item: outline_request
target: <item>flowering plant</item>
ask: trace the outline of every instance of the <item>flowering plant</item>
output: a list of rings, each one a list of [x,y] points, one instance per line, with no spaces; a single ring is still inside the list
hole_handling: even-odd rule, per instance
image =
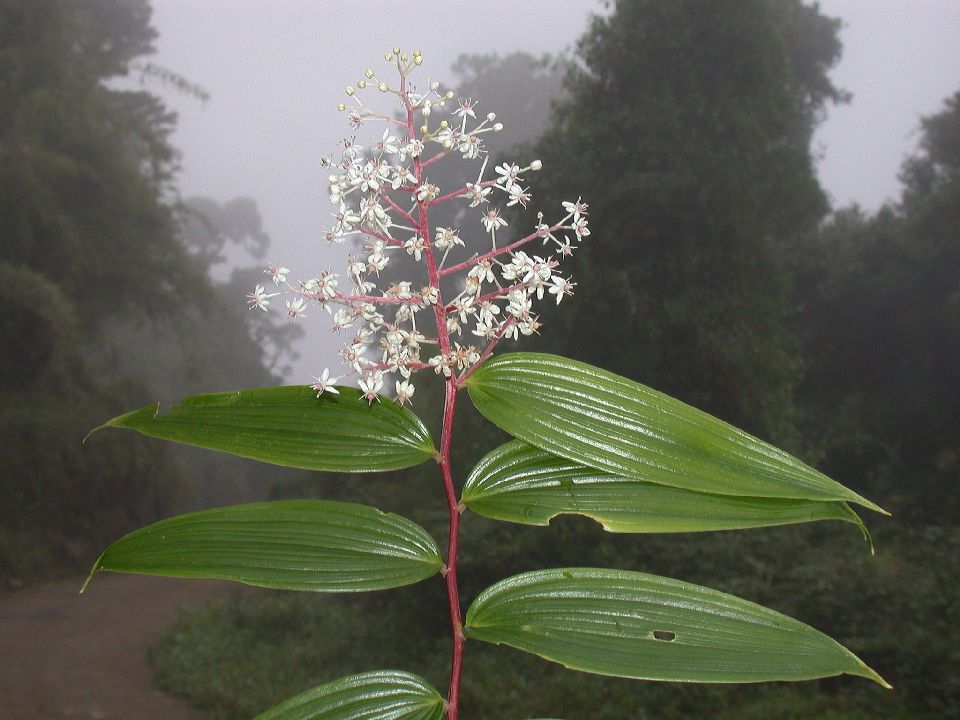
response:
[[[556,220],[546,222],[542,213],[529,233],[504,239],[509,225],[495,202],[526,207],[533,201],[524,179],[542,165],[504,162],[488,178],[484,134],[503,130],[492,112],[479,120],[476,103],[430,83],[420,92],[410,82],[423,57],[394,50],[385,57],[398,78],[391,84],[368,69],[340,107],[355,132],[376,121],[386,126],[366,148],[346,138],[336,160],[326,159],[334,220],[325,237],[331,244],[362,241],[362,254],[349,256],[345,274],[326,271],[294,285],[279,262],[266,268],[275,292],[258,285],[248,296],[250,308],[267,311],[273,297],[286,295],[286,313],[295,320],[322,308],[331,316],[334,331],[355,333],[341,351],[345,369],[340,376],[325,368],[310,385],[190,397],[162,416],[151,406],[111,420],[108,425],[292,467],[331,471],[363,472],[401,469],[433,459],[438,465],[449,516],[449,535],[445,555],[425,529],[407,519],[355,503],[301,500],[242,505],[183,515],[141,529],[107,547],[90,575],[102,570],[230,579],[270,588],[339,592],[387,589],[442,575],[452,625],[450,682],[445,696],[408,670],[379,670],[343,678],[305,692],[262,714],[260,718],[457,718],[466,639],[510,645],[581,671],[640,679],[719,682],[810,679],[847,673],[886,683],[850,651],[809,626],[734,596],[658,576],[597,568],[566,568],[528,572],[502,580],[480,593],[462,615],[457,561],[461,514],[467,510],[504,521],[546,526],[557,514],[576,513],[595,518],[607,531],[636,533],[720,530],[834,519],[864,527],[851,502],[882,512],[876,505],[763,441],[633,381],[563,357],[531,353],[492,354],[499,342],[540,331],[535,301],[563,301],[575,285],[557,269],[589,235],[588,206],[580,199],[564,202]],[[463,389],[481,414],[515,438],[481,458],[458,491],[450,461],[455,411]],[[445,390],[439,448],[412,409],[417,372],[437,375]],[[472,181],[442,189],[428,179],[435,164],[457,158],[480,165]],[[400,255],[421,268],[421,280],[377,285],[392,256]],[[456,204],[467,229],[431,225],[431,210]],[[374,110],[362,97],[375,91],[394,100],[399,115]],[[486,240],[471,255],[466,238],[474,232]]]

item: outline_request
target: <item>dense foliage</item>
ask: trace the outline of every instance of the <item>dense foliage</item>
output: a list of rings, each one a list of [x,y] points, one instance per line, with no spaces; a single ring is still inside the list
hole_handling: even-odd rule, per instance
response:
[[[212,249],[210,234],[262,256],[268,243],[252,201],[235,201],[224,207],[198,200],[191,212],[175,195],[176,152],[168,140],[175,118],[155,95],[120,82],[152,48],[155,37],[147,0],[77,0],[0,1],[0,295],[4,308],[0,326],[4,355],[0,370],[0,448],[3,502],[0,506],[0,565],[7,577],[22,579],[83,566],[106,539],[185,505],[265,492],[245,465],[167,451],[145,443],[104,442],[82,447],[83,436],[104,419],[132,405],[170,400],[191,389],[271,383],[261,345],[252,338],[233,283],[213,284],[208,273],[219,256]],[[281,366],[294,335],[288,327],[271,335],[269,326],[256,339],[272,347],[273,360]],[[224,230],[204,234],[197,222],[184,224],[199,211]]]

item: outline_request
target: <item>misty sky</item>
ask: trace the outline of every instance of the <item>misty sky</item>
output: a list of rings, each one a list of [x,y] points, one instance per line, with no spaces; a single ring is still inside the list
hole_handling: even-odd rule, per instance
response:
[[[346,247],[328,248],[319,238],[329,218],[325,173],[318,161],[347,131],[344,115],[335,111],[345,85],[355,83],[366,66],[383,67],[383,53],[394,46],[424,52],[423,76],[452,81],[449,67],[459,53],[527,51],[536,54],[570,49],[586,26],[591,12],[604,12],[597,0],[536,0],[441,4],[416,0],[325,2],[300,0],[154,0],[154,25],[160,34],[155,61],[204,87],[212,96],[206,103],[153,86],[181,116],[172,142],[182,153],[181,191],[184,196],[204,195],[221,201],[244,195],[255,198],[273,243],[271,256],[293,270],[292,278],[306,278],[329,266],[341,270]],[[834,108],[815,139],[821,181],[837,206],[857,202],[871,210],[898,194],[897,171],[904,157],[915,148],[919,117],[938,111],[944,98],[960,88],[960,3],[955,0],[820,0],[824,13],[843,18],[844,57],[832,75],[837,85],[854,93],[851,104]],[[301,320],[309,336],[290,381],[307,381],[324,366],[339,367],[335,354],[340,343],[327,333],[328,317],[316,312]],[[496,110],[496,98],[481,98],[483,111]]]

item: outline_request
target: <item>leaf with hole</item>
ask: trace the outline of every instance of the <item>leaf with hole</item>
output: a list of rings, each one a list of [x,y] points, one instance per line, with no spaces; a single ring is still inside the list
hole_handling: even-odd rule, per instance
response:
[[[159,414],[157,407],[149,406],[112,419],[99,428],[113,427],[132,429],[148,436],[230,453],[279,465],[314,470],[345,472],[368,472],[394,470],[413,466],[435,456],[435,450],[427,429],[419,418],[406,408],[387,400],[367,404],[355,388],[341,388],[339,395],[325,394],[318,399],[307,385],[248,390],[187,397],[165,414]]]
[[[726,683],[813,679],[844,674],[863,676],[889,688],[885,681],[852,653],[826,635],[798,621],[748,601],[700,586],[637,572],[590,568],[567,568],[529,572],[505,579],[485,590],[473,601],[466,615],[465,632],[468,638],[509,645],[577,670],[605,675],[653,680]]]
[[[554,355],[531,353],[510,353],[488,360],[465,380],[473,404],[489,420],[517,438],[560,457],[616,475],[699,492],[724,495],[802,499],[827,502],[853,502],[883,513],[876,505],[781,450],[695,408],[628,379],[586,364]]]
[[[844,502],[824,502],[783,498],[762,498],[701,493],[639,480],[584,466],[539,449],[519,440],[513,440],[493,450],[480,460],[467,479],[462,492],[462,504],[479,514],[489,518],[531,525],[548,525],[551,519],[562,514],[579,514],[597,520],[607,531],[629,533],[690,532],[749,528],[823,520],[843,520],[857,525],[866,534],[859,516]]]
[[[380,670],[344,677],[295,696],[257,716],[254,720],[441,720],[444,714],[443,700],[438,691],[423,679],[411,673],[395,670]]]
[[[380,590],[411,584],[435,575],[443,567],[437,544],[422,527],[403,517],[360,504],[317,500],[297,500],[239,505],[181,515],[141,528],[110,545],[95,564],[84,588],[98,571],[109,571],[178,577],[226,579],[268,588],[327,592]]]

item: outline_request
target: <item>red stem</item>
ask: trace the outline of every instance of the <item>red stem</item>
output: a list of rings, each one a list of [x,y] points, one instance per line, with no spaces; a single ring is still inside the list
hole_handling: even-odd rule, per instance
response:
[[[389,206],[401,215],[405,219],[412,224],[416,224],[417,222],[410,213],[404,210],[385,193],[380,193],[379,197],[385,200]]]
[[[505,288],[499,288],[498,290],[474,297],[474,303],[478,304],[488,300],[492,300],[502,297],[507,297],[512,292],[526,286],[522,283],[518,283]],[[453,302],[445,307],[445,311],[449,313],[454,311]]]
[[[449,533],[447,559],[444,574],[450,612],[452,639],[450,684],[446,707],[448,720],[457,720],[459,711],[459,696],[461,681],[465,637],[463,633],[457,576],[460,509],[453,480],[450,458],[450,449],[458,388],[452,375],[445,383],[445,396],[440,448],[438,459],[449,513]],[[440,275],[429,231],[428,203],[417,201],[417,225],[420,236],[425,240],[424,252],[430,285],[438,291],[437,303],[433,306],[440,350],[443,355],[449,355],[451,345],[446,323],[445,305],[442,299],[440,284]],[[405,76],[401,73],[400,95],[406,106],[409,137],[414,137],[414,110],[405,91]],[[417,183],[422,183],[423,173],[423,164],[418,156],[414,161],[414,173]]]
[[[345,302],[349,303],[354,302],[361,302],[375,304],[418,304],[424,302],[423,298],[419,297],[402,298],[398,297],[358,295],[351,295],[337,294],[334,298],[330,299],[318,293],[304,293],[303,296],[312,299],[320,299]]]
[[[436,198],[428,203],[431,206],[441,204],[455,198],[462,197],[469,197],[470,187],[465,186],[457,190]],[[485,188],[495,186],[497,182],[494,180],[479,182],[479,188]]]
[[[452,656],[449,694],[447,700],[447,712],[448,720],[457,720],[465,638],[463,634],[457,576],[457,568],[460,510],[453,481],[450,459],[450,448],[456,400],[458,389],[452,376],[445,382],[445,398],[440,453],[440,468],[449,510],[449,533],[445,581],[450,610],[452,637]]]
[[[539,231],[536,231],[502,248],[498,248],[453,266],[447,267],[440,271],[440,275],[443,276],[471,267],[483,261],[503,254],[508,253],[521,246],[540,236]],[[559,224],[549,227],[550,234],[563,226]]]

